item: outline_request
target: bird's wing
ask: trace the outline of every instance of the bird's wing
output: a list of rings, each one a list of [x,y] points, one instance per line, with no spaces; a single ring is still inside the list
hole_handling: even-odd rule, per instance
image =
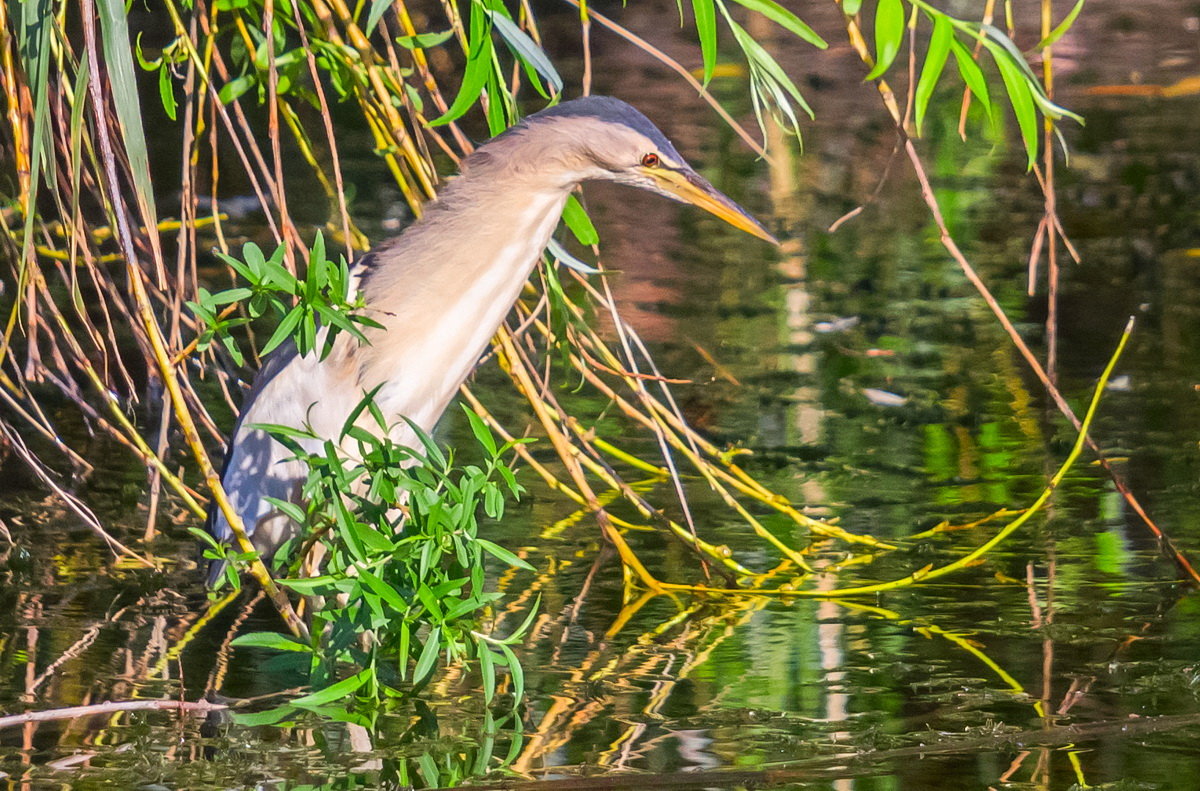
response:
[[[241,517],[257,549],[267,556],[296,531],[296,525],[276,508],[267,498],[295,502],[308,472],[304,464],[292,458],[292,452],[256,425],[275,424],[298,428],[310,425],[321,436],[334,436],[354,404],[347,406],[345,392],[357,392],[352,382],[348,389],[339,380],[346,372],[345,353],[337,346],[323,362],[314,354],[302,355],[289,343],[269,356],[249,392],[231,438],[221,474],[222,484],[234,509]],[[232,540],[232,530],[221,511],[213,503],[210,507],[206,527],[214,537],[225,542]],[[210,570],[210,580],[222,573],[220,567]]]

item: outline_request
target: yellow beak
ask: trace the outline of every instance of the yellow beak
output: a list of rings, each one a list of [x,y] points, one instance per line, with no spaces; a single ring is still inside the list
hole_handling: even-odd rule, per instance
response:
[[[655,182],[657,186],[682,201],[702,208],[735,227],[773,244],[780,244],[760,223],[743,208],[715,188],[706,180],[693,171],[672,169],[663,167],[639,167],[638,171]]]

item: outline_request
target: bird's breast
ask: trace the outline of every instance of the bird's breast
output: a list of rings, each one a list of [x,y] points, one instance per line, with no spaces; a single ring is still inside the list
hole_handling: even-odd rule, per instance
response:
[[[405,269],[404,277],[392,278],[386,294],[366,293],[368,308],[387,304],[381,323],[385,326],[373,332],[365,355],[368,363],[361,369],[363,390],[381,386],[375,400],[386,415],[405,415],[426,430],[430,430],[477,363],[483,351],[514,304],[560,218],[567,193],[558,191],[530,195],[516,205],[503,206],[468,223],[456,223],[458,237],[446,245],[439,239],[440,258]]]

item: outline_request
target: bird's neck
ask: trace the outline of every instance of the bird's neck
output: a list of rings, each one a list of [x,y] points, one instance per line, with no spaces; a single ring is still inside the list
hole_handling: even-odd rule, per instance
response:
[[[385,328],[372,332],[359,380],[365,389],[385,383],[377,398],[383,410],[405,415],[426,429],[431,428],[470,372],[517,298],[556,226],[569,192],[560,187],[532,182],[481,185],[465,176],[449,184],[442,199],[430,207],[425,216],[385,249],[388,260],[379,262],[364,286],[365,302]]]

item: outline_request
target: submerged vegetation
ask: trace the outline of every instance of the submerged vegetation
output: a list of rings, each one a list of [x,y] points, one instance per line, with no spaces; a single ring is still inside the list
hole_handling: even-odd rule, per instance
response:
[[[990,1],[981,21],[959,18],[924,0],[836,0],[843,29],[820,31],[774,0],[694,0],[678,9],[694,36],[700,68],[691,72],[614,19],[576,2],[584,58],[578,85],[566,82],[549,56],[533,9],[492,0],[425,4],[380,0],[349,6],[339,0],[165,0],[136,23],[119,0],[30,0],[0,7],[0,57],[9,128],[0,138],[8,165],[4,178],[5,336],[0,351],[1,422],[16,452],[111,547],[116,562],[158,568],[173,560],[154,555],[158,533],[198,529],[209,496],[234,528],[234,547],[208,542],[207,556],[228,563],[223,579],[236,588],[244,566],[292,633],[246,633],[222,645],[274,649],[303,674],[307,691],[242,721],[272,724],[310,711],[368,728],[382,703],[438,681],[436,669],[479,669],[486,707],[501,690],[518,710],[525,678],[512,645],[525,637],[538,614],[536,596],[513,609],[484,577],[487,564],[530,570],[529,561],[479,534],[480,514],[497,521],[522,488],[516,475],[535,477],[594,521],[621,561],[632,610],[663,594],[676,605],[663,630],[702,614],[682,596],[761,594],[793,600],[874,594],[936,579],[976,562],[1034,517],[1090,442],[1088,431],[1120,350],[1114,351],[1081,417],[1058,387],[1057,326],[1058,254],[1073,251],[1056,214],[1054,168],[1064,146],[1058,124],[1083,121],[1054,101],[1052,52],[1084,8],[1084,0],[1043,19],[1040,74],[994,18]],[[353,423],[365,413],[384,431],[391,420],[366,399],[336,441],[280,426],[270,428],[310,469],[303,503],[276,503],[308,531],[272,568],[252,550],[213,465],[244,385],[263,356],[285,342],[307,351],[367,324],[349,287],[351,263],[368,248],[334,123],[347,116],[368,130],[378,159],[412,216],[437,194],[438,177],[469,152],[476,132],[499,133],[529,111],[592,88],[591,36],[601,25],[679,74],[761,156],[795,145],[812,108],[775,53],[779,46],[824,49],[833,34],[847,40],[897,132],[893,160],[908,161],[940,241],[1076,434],[1030,503],[1005,503],[976,548],[940,564],[915,560],[903,574],[883,560],[915,545],[844,528],[836,519],[817,519],[742,462],[742,448],[721,444],[689,424],[663,371],[618,311],[585,204],[573,198],[563,219],[574,241],[555,244],[489,354],[525,403],[526,427],[502,421],[489,394],[464,387],[465,418],[477,447],[450,453],[426,436],[418,449],[400,447]],[[1011,121],[1046,202],[1032,254],[1031,289],[1043,256],[1049,295],[1045,356],[1034,352],[955,241],[927,172],[919,139],[942,102],[959,110],[959,132],[998,136]],[[65,422],[102,434],[146,465],[150,508],[142,535],[118,534],[62,483],[63,474],[90,475],[95,461],[69,442]],[[707,89],[726,57],[739,63],[762,138],[745,131]],[[756,537],[752,549],[732,548],[692,514],[688,491],[707,491]],[[262,210],[273,255],[237,236],[226,210],[229,184],[247,187]],[[687,576],[646,564],[626,535],[655,530],[695,555]],[[151,175],[153,128],[165,123],[178,131],[179,191]],[[330,211],[321,224],[294,214],[288,196],[301,187],[322,190]],[[1119,492],[1194,582],[1199,578],[1103,458]],[[839,581],[842,570],[861,575],[875,563],[890,571],[871,582]],[[767,21],[789,36],[768,46],[753,21]],[[626,447],[623,433],[606,431],[614,418],[646,439]],[[50,393],[71,409],[46,409]]]

